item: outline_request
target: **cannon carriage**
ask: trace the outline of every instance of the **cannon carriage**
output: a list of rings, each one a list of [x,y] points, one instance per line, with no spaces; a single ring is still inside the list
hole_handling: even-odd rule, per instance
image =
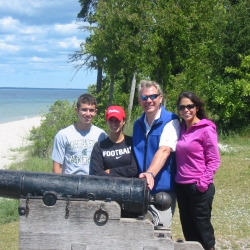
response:
[[[152,216],[148,211],[148,207],[151,203],[163,210],[168,209],[171,204],[171,199],[169,195],[163,192],[154,195],[150,195],[144,179],[130,178],[115,178],[94,176],[72,175],[64,175],[48,173],[0,170],[0,197],[15,199],[20,199],[19,213],[20,217],[19,240],[19,249],[76,249],[89,249],[93,250],[100,249],[112,249],[116,250],[123,249],[188,249],[197,250],[202,249],[201,245],[196,242],[173,242],[171,238],[171,230],[160,225],[156,226],[152,224]]]

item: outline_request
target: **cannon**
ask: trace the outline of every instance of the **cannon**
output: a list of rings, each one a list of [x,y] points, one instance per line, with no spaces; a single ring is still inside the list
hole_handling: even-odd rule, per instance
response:
[[[43,199],[44,204],[48,206],[53,206],[60,199],[77,200],[81,199],[90,200],[106,200],[115,201],[120,205],[122,214],[129,217],[133,215],[140,215],[144,216],[147,212],[149,204],[153,204],[161,210],[167,210],[171,205],[171,198],[167,193],[163,192],[154,195],[150,195],[146,185],[145,179],[131,178],[113,178],[100,176],[84,175],[73,175],[20,171],[0,170],[0,197],[15,199],[19,199],[25,197],[29,197],[29,199]]]
[[[136,250],[138,249],[157,250],[202,250],[201,245],[197,242],[176,242],[172,241],[171,229],[159,224],[155,227],[152,222],[153,217],[148,210],[148,205],[152,204],[162,210],[168,209],[171,205],[171,198],[167,193],[161,192],[154,195],[150,195],[145,179],[129,178],[115,178],[96,176],[70,175],[35,172],[0,170],[0,197],[15,199],[20,199],[19,213],[20,217],[19,230],[19,250],[42,250],[46,249],[67,250],[101,250],[123,250],[127,249]]]

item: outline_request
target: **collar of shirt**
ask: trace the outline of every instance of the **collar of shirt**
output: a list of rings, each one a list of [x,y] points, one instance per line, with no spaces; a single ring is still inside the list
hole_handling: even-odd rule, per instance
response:
[[[148,124],[146,115],[145,114],[144,121],[146,128],[146,136],[147,136],[152,127],[156,120],[160,118],[161,112],[161,108],[160,108],[151,124],[151,125]]]

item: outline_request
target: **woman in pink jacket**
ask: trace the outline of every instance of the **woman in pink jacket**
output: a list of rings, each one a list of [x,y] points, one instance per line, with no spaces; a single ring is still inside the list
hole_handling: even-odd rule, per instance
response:
[[[182,228],[184,236],[187,241],[199,241],[205,250],[213,250],[215,245],[214,229],[211,223],[211,216],[212,204],[215,192],[215,188],[213,182],[214,175],[220,164],[220,160],[216,127],[214,123],[206,118],[203,102],[193,93],[187,91],[180,94],[177,101],[177,106],[179,114],[182,119],[182,124],[180,136],[176,147],[177,169],[176,178],[175,176],[177,198]]]

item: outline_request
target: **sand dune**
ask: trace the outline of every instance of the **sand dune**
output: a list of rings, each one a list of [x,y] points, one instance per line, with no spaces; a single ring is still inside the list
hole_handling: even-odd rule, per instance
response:
[[[7,167],[13,162],[22,160],[22,155],[18,155],[21,153],[16,150],[16,149],[20,149],[19,148],[30,144],[31,142],[27,140],[29,133],[33,126],[35,127],[39,126],[41,121],[41,117],[37,117],[33,118],[30,118],[22,120],[12,122],[1,124],[0,125],[0,169],[6,168]]]

